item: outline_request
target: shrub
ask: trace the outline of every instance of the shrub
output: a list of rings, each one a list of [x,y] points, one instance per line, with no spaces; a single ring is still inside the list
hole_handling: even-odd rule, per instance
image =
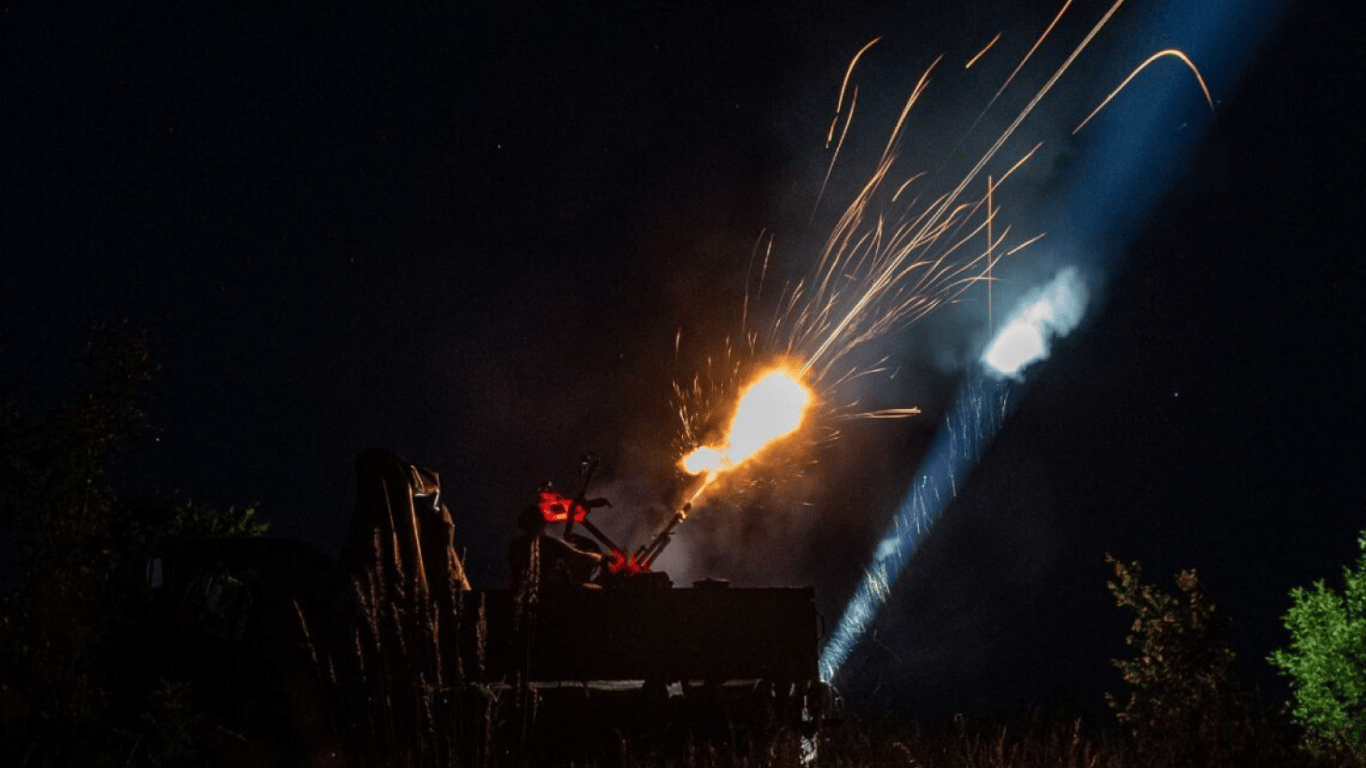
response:
[[[1107,553],[1106,559],[1114,568],[1116,581],[1106,582],[1119,607],[1130,609],[1134,617],[1125,641],[1136,652],[1132,658],[1114,660],[1129,691],[1123,702],[1110,693],[1105,697],[1132,739],[1139,754],[1154,764],[1164,763],[1187,765],[1228,763],[1249,750],[1254,737],[1251,690],[1235,669],[1236,654],[1227,643],[1227,619],[1209,600],[1195,570],[1181,570],[1175,578],[1182,597],[1177,597],[1143,581],[1139,562],[1123,563]]]
[[[1351,755],[1359,765],[1366,765],[1366,530],[1359,537],[1362,554],[1355,568],[1344,568],[1345,588],[1341,594],[1319,579],[1310,590],[1299,586],[1290,592],[1293,604],[1282,620],[1291,634],[1291,646],[1274,652],[1268,660],[1290,679],[1293,697],[1292,716],[1305,730],[1305,745],[1312,753],[1328,755],[1343,751]]]

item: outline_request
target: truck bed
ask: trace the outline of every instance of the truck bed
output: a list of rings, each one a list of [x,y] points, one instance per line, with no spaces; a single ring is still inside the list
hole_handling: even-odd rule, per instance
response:
[[[528,681],[640,681],[669,682],[755,680],[793,683],[816,680],[818,631],[813,588],[732,588],[724,585],[677,589],[575,591],[543,595],[536,607],[515,627],[513,594],[506,590],[485,590],[468,593],[462,632],[465,659],[477,661],[466,672],[472,679],[492,682],[511,679],[523,671]],[[479,653],[480,622],[473,619],[483,613],[483,654]]]

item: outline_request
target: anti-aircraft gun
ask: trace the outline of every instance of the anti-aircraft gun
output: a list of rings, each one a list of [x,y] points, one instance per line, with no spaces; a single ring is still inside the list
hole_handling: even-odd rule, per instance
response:
[[[478,626],[467,622],[463,643],[479,684],[494,692],[501,687],[524,686],[535,700],[538,722],[549,723],[566,738],[577,738],[608,725],[623,732],[664,728],[666,723],[706,721],[719,728],[778,722],[809,732],[819,723],[824,690],[817,673],[818,618],[812,588],[737,588],[722,580],[707,580],[676,589],[668,575],[651,569],[691,508],[684,505],[648,543],[629,551],[593,524],[591,513],[610,504],[586,495],[598,462],[591,455],[584,458],[577,493],[571,497],[543,484],[537,503],[547,523],[564,523],[564,535],[580,546],[588,546],[573,530],[585,529],[605,556],[596,587],[553,591],[476,590],[471,597],[482,619]]]

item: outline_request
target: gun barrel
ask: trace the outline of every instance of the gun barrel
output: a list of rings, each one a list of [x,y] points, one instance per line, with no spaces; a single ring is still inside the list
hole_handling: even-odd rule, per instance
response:
[[[671,540],[674,529],[684,520],[691,509],[691,504],[687,503],[677,512],[665,527],[645,548],[640,559],[647,566],[651,565]]]
[[[619,547],[597,527],[585,518],[580,524],[601,543],[605,545],[610,551],[619,551]],[[568,534],[568,529],[566,529],[566,537]]]

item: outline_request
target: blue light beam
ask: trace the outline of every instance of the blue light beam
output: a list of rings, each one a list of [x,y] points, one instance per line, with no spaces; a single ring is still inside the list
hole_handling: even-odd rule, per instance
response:
[[[1014,408],[1016,390],[1023,388],[1023,370],[1048,356],[1052,341],[1073,330],[1083,316],[1089,294],[1076,269],[1068,266],[1050,282],[1024,298],[984,353],[981,367],[970,371],[897,511],[886,536],[878,545],[872,563],[823,649],[818,667],[823,681],[831,682],[891,594],[898,578]]]
[[[1067,307],[1038,305],[1048,299],[1049,286],[1022,304],[984,352],[980,367],[971,369],[900,506],[886,537],[879,543],[873,561],[822,652],[819,664],[822,679],[831,683],[888,598],[900,574],[1012,410],[1024,385],[1023,370],[1049,354],[1049,342],[1071,331]],[[1122,95],[1086,129],[1091,134],[1059,207],[1053,213],[1060,229],[1082,233],[1074,245],[1091,254],[1086,273],[1094,289],[1105,282],[1110,264],[1104,253],[1116,254],[1175,179],[1208,123],[1187,127],[1177,96],[1190,90],[1187,80],[1150,82],[1142,99],[1138,92]],[[1113,55],[1140,61],[1151,53],[1145,41],[1155,34],[1191,56],[1217,91],[1229,88],[1291,4],[1288,0],[1172,0],[1149,23],[1151,30],[1136,29]],[[1055,290],[1067,269],[1049,285]]]

